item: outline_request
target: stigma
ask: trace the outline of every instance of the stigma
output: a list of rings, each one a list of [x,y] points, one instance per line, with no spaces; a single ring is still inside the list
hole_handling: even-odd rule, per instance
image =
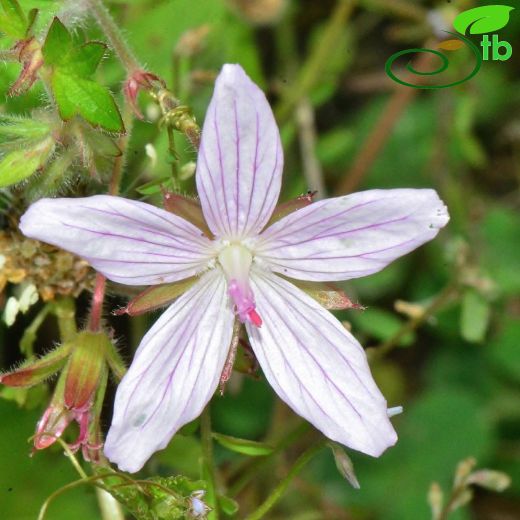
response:
[[[253,260],[253,256],[250,250],[241,244],[232,243],[224,247],[219,254],[218,259],[226,277],[228,285],[228,293],[234,304],[234,311],[242,323],[249,322],[257,327],[262,326],[262,320],[256,310],[256,306],[253,293],[249,283],[250,268]]]

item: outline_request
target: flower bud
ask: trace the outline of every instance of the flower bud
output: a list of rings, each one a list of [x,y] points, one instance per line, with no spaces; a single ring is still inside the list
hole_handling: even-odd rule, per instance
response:
[[[70,409],[81,410],[88,406],[91,402],[95,391],[98,386],[105,367],[106,354],[111,347],[110,339],[103,333],[94,333],[86,331],[78,334],[74,342],[74,347],[67,366],[65,372],[64,404]]]
[[[0,376],[0,383],[12,387],[30,387],[39,384],[51,376],[63,367],[71,350],[71,344],[65,344],[58,347],[39,359],[34,360],[30,360],[24,363],[18,368]]]
[[[128,77],[124,84],[123,90],[124,94],[134,113],[137,118],[142,119],[144,118],[137,104],[137,96],[140,90],[149,90],[154,88],[154,83],[164,87],[164,81],[159,77],[152,73],[141,70],[136,70]]]
[[[473,484],[493,491],[502,492],[510,486],[511,482],[511,478],[505,473],[494,470],[485,469],[474,472],[470,475],[467,481],[467,484]]]

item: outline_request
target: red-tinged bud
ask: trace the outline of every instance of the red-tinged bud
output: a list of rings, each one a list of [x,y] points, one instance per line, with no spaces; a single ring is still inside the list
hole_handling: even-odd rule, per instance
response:
[[[106,355],[111,346],[109,338],[103,333],[94,333],[86,331],[78,334],[74,342],[74,346],[67,366],[65,370],[64,404],[68,408],[74,410],[82,410],[89,406],[92,402],[94,394],[99,384],[105,369]]]
[[[64,366],[71,350],[72,344],[65,344],[58,347],[39,359],[27,361],[18,368],[10,372],[0,375],[0,383],[12,387],[30,387],[39,384],[54,374]]]
[[[192,277],[187,279],[172,283],[158,286],[151,286],[130,301],[126,307],[117,310],[112,314],[119,315],[128,314],[132,316],[138,315],[164,307],[170,304],[187,290],[197,281],[198,277]]]
[[[34,439],[34,445],[35,449],[45,449],[52,445],[62,434],[74,418],[74,412],[67,410],[63,407],[58,405],[53,405],[52,403],[46,410],[37,425],[36,435]]]
[[[142,70],[136,70],[129,76],[125,82],[123,89],[124,94],[132,109],[136,117],[142,120],[144,118],[137,104],[137,97],[140,90],[150,90],[156,88],[157,86],[161,87],[165,87],[164,81],[156,75]]]
[[[266,228],[270,226],[279,220],[293,212],[298,210],[311,204],[314,198],[317,193],[316,191],[310,191],[305,194],[301,195],[295,199],[290,200],[281,204],[277,205],[270,219],[266,225]]]
[[[326,282],[293,281],[294,284],[313,298],[325,308],[329,310],[343,310],[348,309],[365,310],[365,307],[357,303],[352,302],[341,288],[332,283]]]
[[[188,198],[175,193],[163,190],[163,204],[165,209],[171,213],[175,214],[189,221],[206,234],[209,238],[213,238],[213,235],[209,229],[203,214],[200,202],[197,200]]]
[[[16,81],[8,90],[8,95],[13,96],[22,94],[28,90],[33,84],[37,78],[37,74],[39,70],[44,63],[40,45],[33,36],[29,39],[21,40],[15,45],[14,49],[18,54],[18,59],[22,65],[22,70]]]
[[[102,442],[99,421],[108,377],[107,358],[113,348],[109,339],[104,333],[94,333],[86,331],[78,334],[72,343],[69,360],[58,380],[51,403],[38,423],[34,443],[35,449],[45,449],[54,443],[62,434],[72,421],[76,422],[79,428],[79,435],[73,443],[69,444],[70,450],[75,451],[81,448],[85,460],[96,462],[100,460]]]

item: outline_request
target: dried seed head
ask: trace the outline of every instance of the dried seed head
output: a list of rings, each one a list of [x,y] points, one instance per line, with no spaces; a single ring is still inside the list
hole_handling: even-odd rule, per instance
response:
[[[77,297],[85,289],[93,288],[94,274],[88,267],[88,263],[69,253],[52,246],[27,238],[16,232],[2,231],[0,237],[1,260],[0,265],[0,293],[8,283],[18,284],[22,282],[28,282],[36,287],[41,298],[45,301],[53,300],[58,295]]]

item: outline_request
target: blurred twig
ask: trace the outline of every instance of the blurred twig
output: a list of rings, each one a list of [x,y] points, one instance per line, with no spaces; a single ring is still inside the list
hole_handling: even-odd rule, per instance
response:
[[[275,488],[263,503],[252,513],[246,517],[246,520],[259,520],[265,517],[265,515],[281,498],[285,492],[292,480],[301,470],[325,445],[325,440],[312,446],[299,457],[286,476]]]
[[[408,20],[419,22],[423,22],[426,18],[427,14],[427,10],[423,7],[417,4],[417,2],[411,2],[403,0],[359,0],[360,4],[367,9],[390,14],[394,16]]]
[[[282,97],[278,105],[275,109],[275,114],[280,125],[287,120],[296,106],[320,80],[323,69],[330,60],[332,55],[337,47],[337,42],[352,11],[354,4],[354,0],[338,0],[336,7],[321,38],[320,44],[316,46],[301,69],[298,77],[296,81],[291,87],[284,90]]]
[[[398,122],[405,110],[418,93],[418,89],[396,84],[394,93],[392,94],[372,131],[366,138],[352,165],[336,188],[337,194],[343,194],[352,192],[359,186],[373,164],[389,138],[395,126]],[[427,70],[434,57],[431,53],[422,53],[414,66],[414,70]],[[430,48],[433,44],[427,41],[424,48]],[[412,73],[408,77],[412,79]]]
[[[389,339],[379,345],[367,349],[367,356],[371,362],[382,357],[398,346],[402,338],[422,325],[427,320],[448,304],[452,302],[455,297],[459,294],[459,282],[451,282],[424,308],[422,313],[414,317],[407,322]]]
[[[316,155],[316,148],[317,138],[315,124],[314,110],[309,99],[305,97],[298,103],[295,114],[297,123],[304,176],[311,191],[317,191],[317,199],[326,197],[326,190],[321,166]]]

